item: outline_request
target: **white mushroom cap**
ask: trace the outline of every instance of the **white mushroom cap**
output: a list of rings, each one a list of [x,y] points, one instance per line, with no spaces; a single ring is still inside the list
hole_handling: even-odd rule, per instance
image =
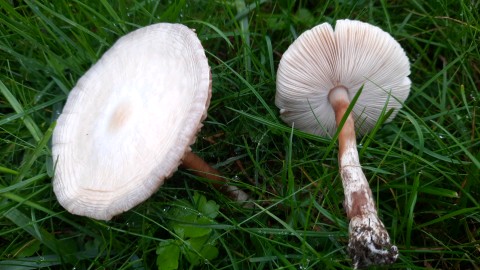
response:
[[[335,30],[326,22],[305,32],[296,39],[284,54],[280,62],[277,74],[277,89],[275,103],[280,109],[282,119],[290,125],[307,132],[324,136],[328,135],[333,136],[336,131],[336,125],[334,112],[328,101],[328,97],[330,90],[337,86],[347,87],[350,100],[354,97],[359,89],[364,85],[363,90],[352,111],[356,124],[357,134],[361,135],[366,133],[374,126],[387,102],[386,110],[395,109],[388,121],[395,117],[397,109],[401,108],[403,102],[408,96],[411,82],[408,76],[410,72],[410,66],[407,56],[397,41],[387,33],[375,26],[358,21],[348,20],[337,20]]]
[[[53,157],[56,167],[53,188],[60,204],[70,212],[102,220],[110,220],[113,216],[130,209],[150,197],[177,168],[183,156],[190,148],[206,114],[211,94],[211,81],[210,70],[204,50],[194,31],[180,24],[159,23],[136,30],[120,38],[80,79],[71,92],[53,134]]]

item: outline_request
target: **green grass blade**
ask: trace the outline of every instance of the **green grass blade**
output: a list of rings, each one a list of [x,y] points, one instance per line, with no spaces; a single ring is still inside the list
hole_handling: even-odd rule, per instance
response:
[[[0,91],[6,99],[7,101],[17,114],[26,116],[23,117],[23,122],[28,130],[29,130],[32,136],[37,142],[40,141],[43,136],[43,135],[38,126],[31,117],[25,114],[25,111],[23,107],[20,103],[11,92],[5,85],[1,79],[0,82]]]

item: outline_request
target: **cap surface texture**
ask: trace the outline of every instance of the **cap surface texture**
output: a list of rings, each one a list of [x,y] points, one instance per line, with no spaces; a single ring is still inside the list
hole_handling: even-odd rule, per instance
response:
[[[210,68],[202,46],[194,31],[180,24],[159,23],[138,29],[120,38],[79,80],[70,93],[53,134],[52,148],[55,171],[53,187],[58,200],[69,212],[102,220],[110,220],[113,216],[130,209],[150,197],[177,168],[185,152],[190,150],[189,145],[193,143],[202,121],[206,116],[211,94]]]
[[[326,23],[321,24],[301,34],[290,46],[281,59],[277,74],[277,89],[275,103],[280,109],[281,117],[286,123],[309,133],[325,136],[333,136],[336,131],[336,126],[334,112],[328,100],[329,91],[338,86],[346,87],[351,101],[359,89],[363,86],[362,92],[353,108],[352,113],[354,117],[357,134],[362,135],[369,131],[375,124],[385,106],[387,110],[400,108],[403,102],[408,96],[411,82],[408,76],[410,72],[410,64],[404,51],[396,40],[378,27],[363,22],[351,20],[338,20],[334,30],[330,24]],[[394,111],[387,121],[391,120],[396,115]]]

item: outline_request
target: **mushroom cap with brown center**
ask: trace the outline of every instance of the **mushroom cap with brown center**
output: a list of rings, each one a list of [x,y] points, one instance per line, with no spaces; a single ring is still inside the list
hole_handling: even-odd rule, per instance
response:
[[[282,119],[287,123],[297,128],[310,133],[325,136],[333,136],[336,131],[336,125],[334,112],[328,100],[330,90],[340,85],[347,89],[351,101],[359,89],[363,86],[363,90],[352,110],[357,134],[362,135],[369,131],[376,123],[386,105],[386,110],[395,109],[387,121],[394,117],[409,93],[411,82],[408,76],[410,72],[410,64],[404,51],[396,40],[378,27],[363,22],[351,20],[338,20],[334,29],[326,22],[303,33],[294,41],[283,55],[277,73],[277,89],[275,103],[280,109]]]
[[[211,81],[210,70],[204,50],[195,32],[184,25],[159,23],[136,30],[120,38],[79,80],[70,93],[53,135],[53,159],[56,167],[53,183],[54,191],[61,205],[71,213],[109,221],[113,216],[130,209],[150,197],[177,168],[183,156],[193,142],[207,111],[211,94]]]

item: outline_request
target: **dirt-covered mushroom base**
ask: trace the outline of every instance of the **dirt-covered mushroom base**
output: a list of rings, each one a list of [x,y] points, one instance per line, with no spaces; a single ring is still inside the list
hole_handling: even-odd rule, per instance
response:
[[[396,261],[399,254],[398,249],[395,245],[391,245],[389,235],[380,219],[374,214],[366,216],[359,216],[351,219],[349,227],[349,238],[348,251],[353,263],[354,269],[364,268],[371,265],[390,264]]]

